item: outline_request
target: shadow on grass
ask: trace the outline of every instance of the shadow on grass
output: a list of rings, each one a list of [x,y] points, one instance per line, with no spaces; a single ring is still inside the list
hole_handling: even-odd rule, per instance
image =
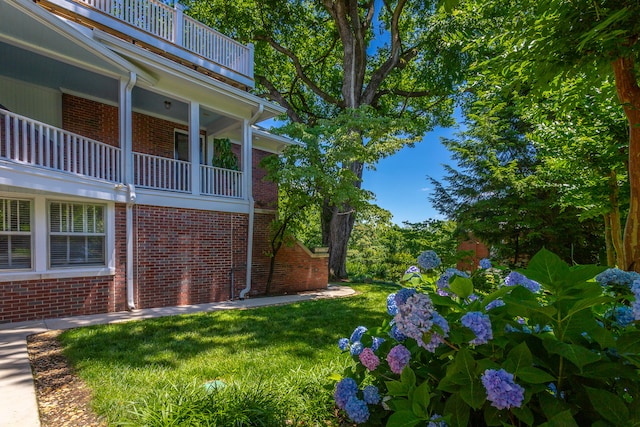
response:
[[[352,297],[309,301],[292,304],[243,310],[234,310],[168,317],[124,323],[81,328],[67,331],[60,338],[65,348],[65,354],[76,366],[86,359],[113,366],[145,367],[151,365],[173,368],[185,360],[209,352],[214,352],[219,357],[231,357],[243,352],[254,352],[258,355],[268,351],[285,352],[291,356],[302,359],[313,360],[318,351],[335,349],[338,355],[337,340],[342,337],[348,337],[356,326],[378,327],[386,317],[386,296],[397,289],[394,285],[354,285],[360,293]]]

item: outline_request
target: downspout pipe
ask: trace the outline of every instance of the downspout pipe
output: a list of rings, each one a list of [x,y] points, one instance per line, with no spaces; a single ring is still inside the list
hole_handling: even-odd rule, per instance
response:
[[[133,209],[136,199],[135,187],[132,183],[131,159],[132,160],[131,144],[132,132],[132,117],[131,98],[132,90],[136,83],[137,79],[137,74],[130,71],[128,81],[121,83],[120,90],[120,113],[119,117],[120,121],[120,136],[122,155],[121,160],[124,173],[124,182],[127,188],[126,217],[126,280],[127,306],[130,311],[136,309],[134,295],[134,241],[133,218]]]
[[[133,221],[133,208],[135,204],[136,198],[135,188],[133,184],[128,184],[127,187],[126,222],[126,249],[127,265],[126,269],[127,293],[127,303],[129,310],[135,310],[134,291],[134,270],[133,266],[134,262],[134,253],[133,248],[134,244]]]
[[[245,166],[246,191],[248,203],[249,218],[247,238],[247,254],[246,281],[245,288],[241,290],[239,297],[242,301],[251,289],[252,263],[253,240],[254,228],[254,221],[255,211],[253,193],[253,182],[251,170],[252,166],[252,134],[251,127],[258,119],[264,110],[264,104],[261,103],[257,111],[245,125]]]

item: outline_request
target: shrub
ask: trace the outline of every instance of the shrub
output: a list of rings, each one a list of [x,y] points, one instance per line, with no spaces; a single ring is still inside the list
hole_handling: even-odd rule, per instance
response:
[[[453,270],[437,275],[435,268],[422,272],[416,267],[409,268],[403,278],[404,287],[387,299],[388,318],[377,328],[358,327],[352,336],[341,340],[340,348],[354,360],[339,378],[334,397],[341,412],[355,422],[367,425],[406,426],[549,425],[578,426],[637,425],[640,421],[640,395],[638,369],[640,365],[640,334],[635,321],[640,318],[640,275],[613,269],[608,270],[594,265],[570,266],[549,251],[542,250],[531,260],[527,269],[509,274],[496,289],[474,294],[474,278]],[[431,254],[421,260],[436,260]],[[435,262],[422,263],[432,268]]]

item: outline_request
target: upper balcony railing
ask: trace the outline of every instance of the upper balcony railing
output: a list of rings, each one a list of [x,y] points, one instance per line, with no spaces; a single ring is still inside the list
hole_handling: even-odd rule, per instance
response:
[[[118,184],[122,183],[123,175],[121,149],[104,143],[87,138],[5,110],[0,108],[0,159],[53,171],[73,174]],[[132,152],[133,185],[142,188],[180,193],[191,193],[195,190],[192,181],[192,167],[199,167],[200,187],[196,191],[198,195],[239,199],[243,198],[243,172],[225,169],[141,153]]]
[[[149,33],[159,38],[170,42],[219,65],[253,80],[253,48],[251,44],[246,46],[185,15],[183,11],[183,6],[176,2],[174,8],[156,0],[75,0]]]

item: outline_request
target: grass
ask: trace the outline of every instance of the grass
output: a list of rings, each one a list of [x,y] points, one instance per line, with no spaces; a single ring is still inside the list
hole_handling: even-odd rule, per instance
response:
[[[333,409],[331,373],[341,373],[350,360],[337,349],[337,339],[349,336],[357,325],[375,326],[380,324],[386,310],[386,296],[397,288],[391,285],[359,285],[352,285],[360,294],[347,298],[309,301],[288,305],[177,316],[125,323],[82,328],[67,331],[60,337],[67,357],[94,392],[93,407],[114,426],[255,426],[306,425],[337,425]],[[207,390],[203,384],[215,380],[221,381],[225,385]]]

